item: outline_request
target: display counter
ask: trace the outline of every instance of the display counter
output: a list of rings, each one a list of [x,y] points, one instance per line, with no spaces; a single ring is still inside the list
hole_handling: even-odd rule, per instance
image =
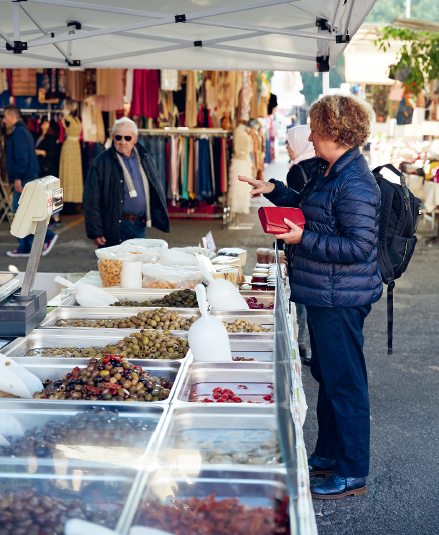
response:
[[[241,319],[261,325],[272,332],[229,332],[233,361],[226,363],[195,362],[187,342],[187,330],[170,330],[169,335],[179,340],[174,353],[142,353],[141,329],[108,328],[106,323],[148,312],[146,307],[103,307],[88,309],[76,306],[75,294],[69,296],[47,316],[40,326],[25,337],[15,339],[2,349],[2,353],[14,359],[47,384],[68,378],[72,371],[88,369],[90,358],[100,358],[108,348],[117,348],[125,352],[139,375],[147,369],[150,378],[159,377],[170,391],[167,398],[151,397],[154,401],[121,398],[91,399],[85,383],[78,386],[78,399],[53,394],[44,399],[0,399],[0,430],[0,496],[21,504],[30,499],[39,504],[46,498],[44,513],[34,523],[43,529],[49,522],[59,522],[56,533],[63,534],[62,525],[71,516],[106,526],[124,535],[134,526],[153,527],[172,533],[183,522],[191,522],[190,510],[204,510],[205,530],[215,517],[224,534],[239,535],[246,533],[314,535],[316,531],[310,495],[302,426],[306,410],[300,376],[301,370],[294,319],[279,272],[276,292],[247,292],[246,297],[255,297],[265,308],[244,311],[212,311],[213,315],[228,323]],[[162,298],[170,292],[109,289],[120,297],[138,303]],[[199,317],[198,308],[171,308],[183,318]],[[9,515],[14,529],[23,527],[12,506],[0,512]],[[83,325],[85,321],[104,322],[98,326]]]

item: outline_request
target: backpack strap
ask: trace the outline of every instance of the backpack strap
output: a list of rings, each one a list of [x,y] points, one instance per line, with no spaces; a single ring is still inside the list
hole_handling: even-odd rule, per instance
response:
[[[396,283],[392,280],[388,282],[387,297],[387,308],[388,330],[388,355],[393,355],[393,291]]]
[[[304,187],[307,184],[310,179],[303,167],[302,167],[299,162],[298,164],[296,164],[299,168],[303,177],[304,183]]]
[[[394,190],[390,184],[383,180],[380,185],[381,192],[380,223],[378,242],[379,253],[378,257],[381,274],[385,283],[389,283],[389,280],[394,280],[394,274],[392,264],[389,257],[388,252],[387,234],[392,205]]]
[[[404,195],[406,211],[408,209],[409,203],[409,195],[410,193],[408,188],[406,184],[405,177],[403,173],[397,169],[391,164],[385,164],[374,169],[373,173],[379,173],[380,175],[380,171],[384,168],[386,168],[393,172],[394,174],[398,176],[400,180],[400,184]]]

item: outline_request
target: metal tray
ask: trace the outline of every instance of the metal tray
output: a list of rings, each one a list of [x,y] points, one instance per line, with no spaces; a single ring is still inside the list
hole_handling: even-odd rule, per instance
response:
[[[283,463],[269,464],[254,464],[233,462],[219,464],[203,461],[201,453],[207,449],[211,450],[206,443],[211,442],[216,430],[220,430],[218,444],[212,445],[216,449],[220,448],[228,450],[227,444],[235,440],[238,444],[236,450],[245,451],[245,443],[259,447],[260,442],[276,436],[277,423],[275,411],[273,405],[267,406],[259,406],[259,410],[248,411],[244,408],[235,407],[225,404],[213,405],[208,407],[203,404],[191,403],[190,406],[172,405],[169,411],[154,447],[155,456],[158,462],[170,466],[182,476],[192,477],[197,475],[201,469],[213,469],[248,470],[256,472],[283,468]],[[190,437],[195,431],[199,431],[204,448],[201,448],[199,442],[192,447],[183,444],[183,440]]]
[[[22,366],[37,376],[43,383],[47,379],[56,380],[71,372],[72,368],[76,366],[82,368],[88,366],[88,359],[47,358],[39,357],[22,357],[19,362]],[[168,379],[169,378],[174,380],[174,385],[168,399],[156,402],[129,402],[130,405],[145,406],[150,404],[154,406],[165,406],[169,405],[174,395],[182,374],[183,366],[179,361],[151,360],[147,361],[141,360],[130,359],[131,363]],[[82,405],[87,404],[110,406],[116,408],[117,403],[103,400],[95,400],[91,402],[88,400],[78,400],[74,402],[69,400],[67,403],[77,403]],[[28,400],[28,402],[35,403],[36,401],[56,407],[61,403],[59,400],[38,400]],[[16,403],[23,402],[23,399],[4,398],[0,400],[0,411],[4,402]]]
[[[270,363],[260,363],[256,366],[250,362],[233,362],[231,363],[193,363],[185,366],[184,373],[180,379],[173,396],[173,403],[178,404],[183,404],[192,406],[201,404],[188,401],[190,392],[193,390],[193,385],[200,383],[255,383],[274,383],[273,365]],[[231,407],[259,408],[271,404],[249,403],[237,403],[227,405]],[[209,408],[217,404],[208,402],[205,406]],[[272,392],[267,390],[267,394]]]
[[[11,295],[14,291],[20,287],[20,281],[17,273],[7,272],[0,272],[0,301]]]
[[[35,329],[25,337],[17,338],[2,349],[1,353],[12,358],[23,357],[32,349],[54,347],[103,347],[110,343],[115,343],[121,339],[130,335],[134,331],[125,329],[105,329],[53,328]],[[181,362],[186,360],[190,352],[189,351],[185,358],[176,360],[170,359],[136,359],[140,362],[160,362]],[[179,337],[182,332],[181,338],[187,338],[187,331],[178,331]],[[81,359],[74,358],[67,359],[66,360],[76,361]],[[56,357],[46,357],[50,360]]]
[[[87,511],[96,514],[96,518],[87,518],[92,522],[99,522],[105,513],[106,526],[120,532],[122,514],[130,499],[131,490],[138,476],[138,472],[126,466],[121,466],[99,463],[66,463],[62,461],[39,459],[36,463],[35,459],[9,459],[1,458],[0,463],[0,495],[12,491],[18,495],[31,490],[40,497],[51,498],[63,501],[67,506],[74,500],[78,500],[87,507]]]
[[[147,424],[147,430],[131,432],[127,440],[123,441],[112,431],[105,431],[105,427],[92,423],[100,420],[95,414],[85,428],[82,424],[83,418],[79,419],[77,426],[72,428],[80,433],[75,442],[75,436],[72,432],[67,444],[63,444],[61,439],[51,443],[52,459],[72,461],[101,462],[129,466],[137,468],[149,459],[152,445],[159,434],[167,412],[166,407],[150,403],[147,407],[134,406],[129,403],[115,402],[104,407],[108,413],[117,412],[119,420],[123,421],[129,419]],[[85,415],[89,411],[96,406],[94,402],[78,403],[72,401],[58,402],[55,408],[52,404],[49,408],[44,400],[5,400],[2,404],[2,413],[14,418],[20,425],[26,434],[36,427],[44,427],[47,422],[65,423],[77,415]],[[0,434],[7,436],[4,421],[0,417]],[[14,451],[14,458],[20,458],[21,452]],[[6,457],[0,448],[0,458]],[[24,457],[35,457],[35,455],[25,455]],[[74,424],[74,420],[70,420],[69,425]],[[45,456],[43,451],[39,457]]]
[[[170,503],[195,497],[202,499],[214,494],[217,500],[227,499],[239,497],[239,503],[249,508],[264,507],[279,510],[283,499],[288,496],[288,492],[285,474],[281,471],[262,472],[217,470],[202,469],[193,477],[180,477],[161,471],[151,472],[147,478],[143,493],[133,519],[132,525],[142,525],[141,510],[150,500],[156,500],[162,503]],[[166,525],[161,528],[166,530]]]

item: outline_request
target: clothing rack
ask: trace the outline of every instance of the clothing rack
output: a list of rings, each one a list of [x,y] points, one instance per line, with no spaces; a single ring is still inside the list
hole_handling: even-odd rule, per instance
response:
[[[231,138],[234,132],[218,128],[197,128],[179,127],[175,128],[167,127],[168,128],[144,129],[138,129],[139,136],[144,137],[180,138],[181,137],[189,138],[208,139],[210,147],[210,154],[212,154],[212,144],[213,138]],[[177,212],[169,212],[170,219],[177,218],[191,218],[195,219],[199,218],[210,219],[222,219],[225,224],[226,204],[227,194],[224,194],[220,205],[221,213],[205,213]]]
[[[194,137],[231,137],[233,132],[221,129],[203,128],[190,128],[180,127],[178,128],[152,129],[138,129],[139,135],[152,136],[152,135],[159,136],[166,136],[173,137],[171,136]]]

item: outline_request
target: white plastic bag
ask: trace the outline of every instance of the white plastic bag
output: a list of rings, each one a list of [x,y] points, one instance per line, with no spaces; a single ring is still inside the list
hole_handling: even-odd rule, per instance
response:
[[[195,289],[201,315],[191,326],[188,333],[188,340],[193,356],[194,361],[205,362],[228,362],[232,361],[232,357],[229,338],[226,328],[220,319],[214,316],[210,316],[207,311],[206,289],[202,284],[198,284]]]
[[[146,264],[142,267],[143,279],[142,288],[176,289],[192,289],[203,280],[203,276],[197,267],[189,266],[182,267],[178,266],[165,266],[157,264]]]
[[[152,239],[140,238],[138,239],[130,239],[123,242],[122,244],[126,244],[131,246],[135,246],[145,248],[157,248],[159,249],[163,248],[168,249],[168,244],[165,240],[159,239]]]
[[[224,279],[214,279],[207,266],[205,263],[207,261],[198,255],[199,264],[199,268],[208,282],[207,291],[207,298],[212,308],[220,310],[249,310],[249,306],[237,288],[230,282]]]
[[[197,260],[195,256],[186,252],[173,249],[168,249],[160,252],[160,263],[164,266],[197,266]]]
[[[126,261],[148,263],[154,263],[158,261],[160,248],[148,248],[139,246],[128,242],[133,241],[143,241],[139,240],[128,240],[119,245],[107,248],[97,249],[95,252],[98,259],[98,267],[102,283],[104,288],[109,287],[120,286],[121,282],[122,262]],[[144,241],[163,241],[161,240],[142,240]]]

